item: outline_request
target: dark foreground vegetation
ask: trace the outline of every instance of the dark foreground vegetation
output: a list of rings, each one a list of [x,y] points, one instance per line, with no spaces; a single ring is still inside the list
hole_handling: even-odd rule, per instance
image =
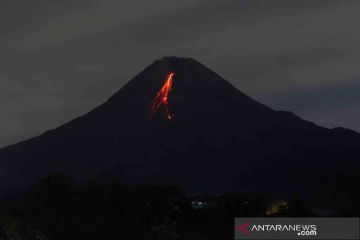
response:
[[[177,187],[156,187],[152,186],[134,187],[127,187],[116,181],[106,182],[91,180],[79,186],[72,184],[71,180],[62,174],[46,177],[24,194],[3,198],[0,204],[0,240],[61,240],[124,239],[162,239],[166,240],[185,239],[233,239],[233,217],[302,216],[319,216],[324,214],[338,216],[359,216],[358,206],[359,198],[357,191],[351,191],[353,177],[340,177],[336,179],[328,180],[328,188],[324,188],[311,206],[299,198],[276,198],[250,193],[237,193],[218,196],[205,196],[191,197],[184,195]]]

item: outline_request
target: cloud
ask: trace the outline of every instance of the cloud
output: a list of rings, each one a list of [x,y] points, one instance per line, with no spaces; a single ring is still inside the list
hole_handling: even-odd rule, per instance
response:
[[[203,0],[163,0],[151,1],[85,0],[45,1],[5,0],[0,3],[0,101],[3,113],[10,119],[33,119],[36,109],[56,109],[60,105],[65,118],[56,115],[52,118],[47,115],[52,111],[42,111],[46,124],[30,125],[22,127],[24,132],[40,132],[74,117],[73,106],[81,113],[99,104],[110,96],[152,61],[165,55],[176,55],[194,57],[205,64],[228,80],[243,92],[277,109],[289,109],[308,119],[329,126],[342,124],[360,130],[360,125],[341,120],[335,115],[342,110],[350,114],[356,114],[356,105],[360,99],[347,97],[358,87],[360,57],[359,45],[360,31],[358,27],[360,7],[359,1],[299,1],[277,0],[273,1],[235,0],[211,2]],[[10,132],[20,128],[9,120],[0,127],[0,131],[7,128],[10,143],[17,137],[12,137]],[[334,97],[333,109],[330,104],[329,95]]]

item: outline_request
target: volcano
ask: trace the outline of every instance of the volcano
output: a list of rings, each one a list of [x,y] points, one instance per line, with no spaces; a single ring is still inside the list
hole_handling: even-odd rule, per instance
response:
[[[156,61],[136,76],[104,103],[88,113],[57,128],[32,139],[7,147],[0,150],[0,193],[21,189],[33,183],[43,176],[54,173],[66,173],[81,182],[90,177],[109,178],[116,177],[129,184],[175,185],[190,193],[220,193],[234,191],[266,191],[274,193],[294,192],[305,193],[316,187],[318,178],[359,171],[360,147],[360,133],[343,128],[328,129],[302,119],[290,112],[276,111],[258,102],[242,93],[221,77],[194,59],[188,58],[166,57]]]

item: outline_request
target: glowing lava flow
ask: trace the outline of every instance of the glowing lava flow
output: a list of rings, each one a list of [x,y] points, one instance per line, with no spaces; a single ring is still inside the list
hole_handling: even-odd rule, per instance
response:
[[[165,107],[166,113],[168,119],[171,120],[175,117],[174,116],[170,111],[169,109],[168,96],[170,91],[172,90],[173,78],[175,74],[172,72],[167,76],[167,80],[166,81],[153,100],[151,106],[151,110],[152,114],[153,114],[158,111],[158,110],[162,105]]]

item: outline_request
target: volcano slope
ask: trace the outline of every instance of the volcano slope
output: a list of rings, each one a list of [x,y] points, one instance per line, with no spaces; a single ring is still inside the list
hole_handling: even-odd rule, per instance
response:
[[[37,181],[39,177],[62,172],[71,176],[80,182],[90,177],[108,178],[117,177],[128,184],[177,185],[189,193],[222,193],[234,191],[257,191],[275,193],[293,193],[306,194],[316,189],[320,179],[350,173],[359,173],[360,145],[360,134],[344,128],[327,129],[304,120],[290,112],[276,111],[256,101],[242,93],[221,77],[194,59],[188,58],[167,57],[156,61],[136,76],[104,103],[88,113],[57,128],[32,139],[7,147],[0,150],[0,193],[19,190]]]

